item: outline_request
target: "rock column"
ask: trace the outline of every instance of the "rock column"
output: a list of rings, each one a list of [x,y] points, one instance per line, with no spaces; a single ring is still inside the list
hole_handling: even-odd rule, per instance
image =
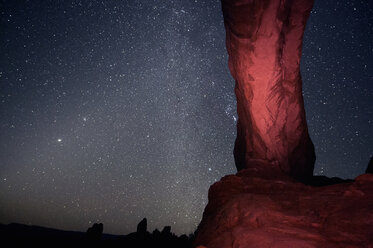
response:
[[[238,122],[234,153],[237,170],[264,165],[280,168],[285,173],[300,180],[306,180],[312,176],[315,159],[314,147],[308,133],[302,91],[302,82],[300,72],[300,62],[303,36],[307,20],[313,5],[313,0],[222,0],[222,5],[226,34],[226,45],[229,56],[229,69],[235,81],[235,92],[237,99]]]

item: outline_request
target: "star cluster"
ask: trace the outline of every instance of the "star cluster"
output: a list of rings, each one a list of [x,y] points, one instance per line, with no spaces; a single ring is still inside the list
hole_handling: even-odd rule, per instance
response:
[[[107,233],[124,234],[135,230],[136,225],[143,217],[147,217],[150,230],[168,225],[178,234],[193,232],[198,224],[207,201],[207,188],[223,176],[235,172],[232,150],[236,133],[235,126],[237,118],[235,108],[234,82],[229,73],[225,45],[225,33],[220,1],[147,0],[119,1],[16,1],[6,0],[1,2],[0,45],[0,223],[18,222],[74,230],[86,230],[93,222],[103,222]],[[302,65],[303,86],[309,128],[317,153],[316,174],[349,178],[362,174],[372,153],[373,141],[372,135],[373,27],[372,5],[364,1],[338,1],[331,3],[316,2],[305,33]]]

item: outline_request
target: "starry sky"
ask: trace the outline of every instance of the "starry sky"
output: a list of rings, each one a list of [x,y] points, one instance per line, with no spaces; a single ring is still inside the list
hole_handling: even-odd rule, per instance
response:
[[[235,173],[232,151],[235,137],[236,111],[233,80],[229,74],[225,44],[225,33],[219,0],[170,0],[42,1],[0,0],[0,223],[16,222],[64,229],[84,231],[95,222],[103,222],[105,233],[123,234],[135,231],[137,223],[147,216],[149,231],[169,224],[176,234],[192,233],[198,224],[207,201],[207,192],[210,185],[225,175]],[[307,118],[311,137],[315,145],[317,158],[314,174],[352,178],[363,173],[372,154],[373,142],[373,42],[373,3],[369,1],[328,1],[316,0],[305,34],[301,68]]]

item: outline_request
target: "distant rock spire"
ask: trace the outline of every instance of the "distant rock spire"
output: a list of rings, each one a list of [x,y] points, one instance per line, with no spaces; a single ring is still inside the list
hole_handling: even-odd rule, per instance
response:
[[[146,233],[147,231],[147,220],[145,217],[143,220],[138,223],[137,228],[137,233]]]
[[[103,232],[103,224],[101,223],[94,223],[92,227],[88,228],[87,233],[86,231],[87,239],[92,242],[96,242],[100,240]]]

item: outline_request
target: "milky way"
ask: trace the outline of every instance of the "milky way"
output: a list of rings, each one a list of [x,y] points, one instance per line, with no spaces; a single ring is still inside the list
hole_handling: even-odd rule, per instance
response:
[[[219,1],[138,1],[1,1],[0,49],[0,223],[16,222],[83,231],[94,222],[104,222],[104,232],[124,234],[135,230],[137,222],[147,216],[150,230],[168,225],[178,234],[193,232],[198,224],[207,201],[208,187],[224,175],[234,173],[233,149],[236,119],[234,85],[228,69],[223,20]],[[355,1],[341,1],[326,3],[316,1],[305,34],[302,66],[303,86],[308,123],[317,154],[315,174],[352,178],[363,173],[372,154],[373,76],[373,12],[371,3]]]

